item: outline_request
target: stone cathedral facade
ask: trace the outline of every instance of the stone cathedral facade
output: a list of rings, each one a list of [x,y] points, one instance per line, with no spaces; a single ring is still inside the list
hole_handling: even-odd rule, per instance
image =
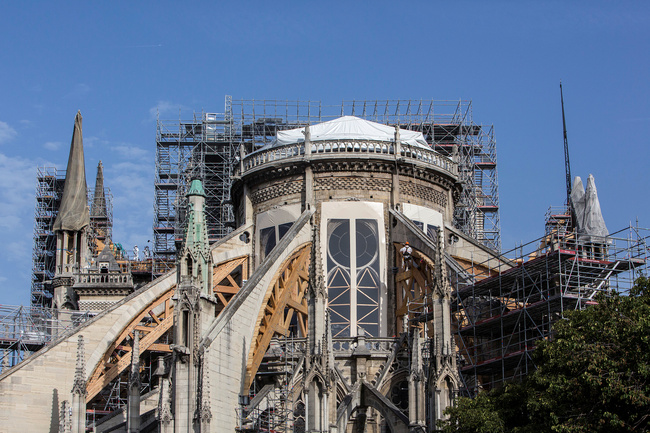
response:
[[[447,253],[453,247],[455,256],[487,253],[451,226],[454,206],[460,190],[457,161],[432,151],[420,133],[394,128],[349,116],[299,129],[279,132],[275,143],[239,157],[232,193],[237,228],[227,237],[209,246],[203,212],[205,194],[200,179],[193,179],[188,194],[187,229],[175,270],[142,287],[0,376],[0,429],[31,421],[35,431],[84,431],[78,414],[118,377],[131,370],[127,404],[124,410],[94,424],[97,431],[227,432],[431,432],[460,387],[456,345],[452,337],[451,288],[448,273],[454,259]],[[159,351],[155,386],[145,394],[139,393],[139,356],[153,350]]]

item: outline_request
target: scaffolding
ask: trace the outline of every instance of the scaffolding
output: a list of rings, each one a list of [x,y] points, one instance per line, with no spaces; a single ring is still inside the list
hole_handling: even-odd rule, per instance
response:
[[[564,209],[551,210],[547,213],[546,236],[504,254],[511,257],[516,266],[511,268],[493,269],[498,274],[467,284],[458,284],[455,293],[455,303],[452,308],[455,320],[460,371],[463,382],[463,393],[471,396],[482,390],[489,390],[508,381],[519,380],[536,368],[531,356],[539,340],[552,338],[552,325],[564,316],[565,311],[585,308],[596,301],[597,293],[628,292],[638,277],[646,273],[648,265],[648,252],[647,242],[650,231],[633,226],[602,238],[593,238],[588,242],[583,241],[574,232],[566,230],[570,216]],[[487,269],[487,264],[475,264],[474,269],[481,270]]]
[[[171,269],[175,264],[176,244],[182,241],[184,230],[184,215],[187,202],[185,195],[190,180],[195,177],[201,178],[206,195],[205,213],[209,239],[211,243],[231,232],[229,223],[233,218],[229,200],[230,176],[238,142],[232,138],[232,119],[227,102],[225,114],[207,113],[195,113],[191,120],[164,121],[157,119],[156,156],[154,191],[154,243],[153,248],[154,274],[159,275]]]
[[[496,150],[493,127],[473,123],[471,101],[395,100],[382,100],[344,101],[339,105],[324,105],[319,101],[251,100],[234,100],[226,95],[224,113],[195,112],[191,119],[164,120],[158,119],[156,139],[156,162],[154,186],[154,239],[153,254],[157,276],[174,267],[177,242],[182,241],[186,190],[191,178],[197,176],[202,178],[207,197],[205,212],[210,242],[225,236],[232,228],[233,212],[230,200],[231,175],[241,147],[250,152],[273,142],[278,131],[297,128],[349,115],[384,124],[421,132],[433,149],[449,157],[458,150],[460,181],[463,188],[455,207],[454,222],[459,229],[488,247],[498,252],[501,248]]]
[[[238,426],[236,430],[243,433],[273,432],[284,433],[305,431],[305,408],[302,395],[296,394],[295,389],[298,379],[299,367],[303,359],[306,340],[302,338],[298,339],[291,337],[274,337],[265,356],[249,394],[245,396],[240,396],[240,407],[238,411]]]
[[[51,307],[53,293],[46,283],[54,277],[55,267],[56,237],[53,228],[58,212],[65,182],[66,170],[58,170],[53,167],[38,167],[37,172],[37,184],[35,198],[34,233],[34,243],[32,258],[31,305],[37,307]],[[89,188],[87,192],[88,207],[92,210],[90,217],[90,229],[88,233],[89,250],[96,254],[98,249],[106,240],[112,237],[113,212],[112,203],[112,195],[109,188],[104,187],[102,205],[93,205],[95,192]]]
[[[46,287],[45,282],[54,278],[55,266],[56,237],[53,230],[53,226],[57,216],[65,179],[65,170],[58,170],[53,167],[38,167],[37,172],[37,185],[35,197],[34,236],[34,244],[32,256],[31,306],[50,307],[52,302],[52,292]]]
[[[16,365],[32,353],[37,351],[64,333],[89,319],[91,315],[87,312],[68,312],[64,315],[60,315],[55,309],[35,306],[31,307],[0,305],[0,371]]]

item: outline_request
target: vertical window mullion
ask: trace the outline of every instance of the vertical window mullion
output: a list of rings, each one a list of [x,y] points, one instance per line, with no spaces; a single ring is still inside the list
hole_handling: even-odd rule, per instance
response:
[[[350,336],[356,336],[358,327],[357,320],[357,267],[356,244],[356,220],[351,218],[350,223],[350,286],[351,284],[350,293]]]

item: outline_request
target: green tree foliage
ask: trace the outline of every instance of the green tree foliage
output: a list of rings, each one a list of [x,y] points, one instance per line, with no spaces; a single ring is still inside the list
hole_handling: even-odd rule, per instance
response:
[[[565,313],[565,318],[554,325],[553,340],[540,342],[533,355],[537,368],[523,384],[511,384],[489,393],[482,394],[473,400],[460,398],[456,406],[447,410],[448,420],[439,424],[444,432],[572,432],[650,432],[650,280],[641,276],[628,296],[616,294],[598,297],[597,304],[583,310]]]

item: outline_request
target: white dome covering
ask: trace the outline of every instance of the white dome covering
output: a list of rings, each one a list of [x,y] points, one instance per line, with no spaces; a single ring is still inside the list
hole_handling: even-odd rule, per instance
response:
[[[395,134],[395,128],[387,125],[369,121],[353,116],[346,116],[311,126],[310,127],[311,142],[331,140],[374,140],[388,142],[393,142]],[[283,131],[278,131],[275,145],[283,145],[302,142],[305,140],[304,134],[305,127]],[[416,147],[430,149],[421,132],[400,129],[400,142],[406,144]]]

